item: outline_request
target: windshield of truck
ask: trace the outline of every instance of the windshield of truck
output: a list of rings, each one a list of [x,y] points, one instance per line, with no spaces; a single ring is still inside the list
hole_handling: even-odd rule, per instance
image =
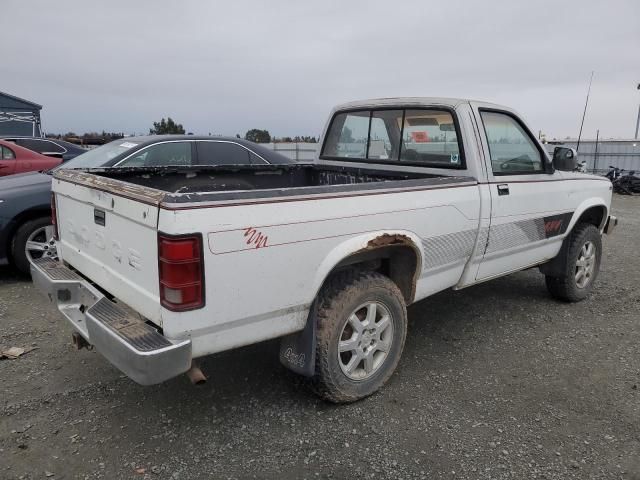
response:
[[[426,109],[384,109],[341,112],[335,115],[327,132],[326,139],[320,158],[353,161],[360,159],[372,160],[378,163],[398,163],[441,168],[464,168],[464,160],[461,153],[458,130],[452,113],[448,110]]]
[[[60,165],[52,170],[63,169],[94,168],[103,166],[112,159],[121,154],[137,146],[139,144],[125,139],[120,139],[90,150],[78,156],[71,160]]]

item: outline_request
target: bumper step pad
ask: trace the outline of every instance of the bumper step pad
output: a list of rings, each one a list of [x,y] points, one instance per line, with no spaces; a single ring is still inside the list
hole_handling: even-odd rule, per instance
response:
[[[121,337],[139,351],[144,352],[148,352],[159,349],[172,346],[172,344],[155,329],[142,320],[131,315],[106,298],[102,298],[87,311],[87,314],[92,316],[96,320],[101,322],[117,333]]]
[[[70,269],[60,262],[48,257],[41,257],[43,258],[36,259],[32,261],[35,265],[44,270],[44,271],[53,281],[79,281],[83,280],[77,273]]]

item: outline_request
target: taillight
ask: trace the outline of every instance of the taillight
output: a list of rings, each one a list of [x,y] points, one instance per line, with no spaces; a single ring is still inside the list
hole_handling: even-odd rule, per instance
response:
[[[57,215],[56,202],[55,195],[52,191],[51,196],[51,219],[53,227],[54,235],[54,239],[57,240],[59,239],[58,228]]]
[[[170,236],[159,232],[158,239],[159,273],[159,283],[161,304],[166,308],[173,311],[182,311],[200,308],[204,306],[204,288],[202,242],[201,235]]]

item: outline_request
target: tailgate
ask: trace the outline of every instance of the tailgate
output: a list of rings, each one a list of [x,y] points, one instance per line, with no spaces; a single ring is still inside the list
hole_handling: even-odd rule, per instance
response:
[[[53,183],[56,205],[59,236],[58,251],[61,258],[87,278],[161,327],[158,274],[157,239],[158,201],[153,199],[126,198],[104,188],[98,189],[88,184],[74,183],[56,178]]]

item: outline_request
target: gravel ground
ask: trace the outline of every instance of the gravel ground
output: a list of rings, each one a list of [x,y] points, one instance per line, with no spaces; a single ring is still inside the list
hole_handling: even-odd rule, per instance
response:
[[[614,236],[605,239],[603,267],[593,296],[579,304],[564,304],[549,299],[538,270],[522,272],[458,292],[445,291],[409,308],[409,334],[401,364],[384,391],[355,404],[337,407],[318,400],[277,362],[278,342],[270,342],[206,358],[201,365],[211,378],[205,386],[193,387],[184,376],[154,387],[141,387],[126,379],[95,352],[72,350],[69,328],[27,281],[0,266],[0,346],[37,347],[16,360],[0,360],[0,478],[130,478],[145,479],[254,478],[439,478],[490,479],[640,478],[640,257],[634,247],[640,239],[640,198],[615,197],[614,212],[622,221]]]

